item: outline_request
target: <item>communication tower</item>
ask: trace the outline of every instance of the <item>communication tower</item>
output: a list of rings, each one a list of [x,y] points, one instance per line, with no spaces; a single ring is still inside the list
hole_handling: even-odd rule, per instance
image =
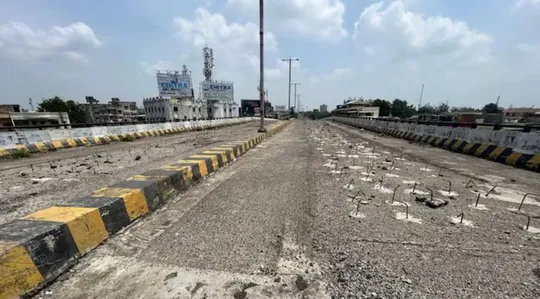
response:
[[[214,66],[214,62],[213,51],[211,48],[205,47],[203,49],[204,65],[203,74],[205,77],[205,81],[212,81],[212,70]]]

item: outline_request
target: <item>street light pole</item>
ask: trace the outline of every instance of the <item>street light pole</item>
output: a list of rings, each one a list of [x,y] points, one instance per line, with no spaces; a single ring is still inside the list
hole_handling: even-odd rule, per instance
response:
[[[291,62],[294,61],[299,61],[299,59],[297,58],[288,58],[286,59],[282,59],[282,61],[288,61],[289,65],[289,76],[288,99],[288,109],[290,113],[290,108],[291,108],[290,104],[291,98]]]
[[[259,86],[260,106],[260,111],[261,115],[260,122],[260,127],[258,132],[266,132],[266,129],[264,127],[265,108],[264,97],[265,93],[264,84],[264,30],[264,23],[263,19],[264,13],[263,8],[264,10],[264,0],[259,0],[259,8],[260,30],[259,34],[260,36],[260,82]]]
[[[291,85],[294,85],[294,103],[293,103],[295,108],[295,112],[298,112],[298,108],[296,103],[297,95],[297,86],[302,84],[298,83],[291,83]]]

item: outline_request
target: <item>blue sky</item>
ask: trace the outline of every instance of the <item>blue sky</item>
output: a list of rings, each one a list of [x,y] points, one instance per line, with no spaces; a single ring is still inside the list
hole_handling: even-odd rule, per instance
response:
[[[266,82],[272,104],[287,104],[288,67],[279,58],[299,57],[293,68],[293,81],[302,83],[298,90],[302,104],[312,109],[324,103],[333,106],[350,97],[401,99],[417,104],[421,85],[425,84],[423,103],[437,104],[448,101],[451,106],[467,106],[480,107],[501,95],[501,106],[540,106],[540,0],[411,0],[379,1],[355,0],[266,0],[266,48],[265,52]],[[0,2],[0,103],[18,103],[26,106],[29,97],[37,101],[55,95],[79,101],[91,94],[104,103],[112,97],[141,102],[143,98],[157,95],[155,69],[180,69],[184,63],[193,71],[195,83],[202,79],[202,46],[207,45],[215,50],[215,79],[235,81],[235,99],[257,98],[258,69],[258,0],[181,0],[54,1],[20,0]]]

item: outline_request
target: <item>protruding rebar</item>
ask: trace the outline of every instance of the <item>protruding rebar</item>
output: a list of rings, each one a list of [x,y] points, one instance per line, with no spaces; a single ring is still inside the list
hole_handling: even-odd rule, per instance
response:
[[[470,180],[469,180],[465,187],[466,188],[468,188],[470,184],[473,185],[475,185],[474,181],[472,179]]]
[[[526,193],[523,198],[519,206],[518,211],[520,211],[523,205],[526,198],[529,194],[530,193]]]
[[[409,205],[405,202],[401,201],[396,201],[403,204],[406,206],[406,219],[408,219],[409,213],[408,214],[409,209]]]
[[[442,176],[443,167],[442,166],[439,170],[438,175],[439,177]]]
[[[394,201],[395,195],[397,190],[400,186],[401,185],[397,185],[394,190],[393,193],[391,203],[395,202]]]
[[[418,182],[415,181],[414,184],[412,191],[413,194],[415,194],[415,190],[418,183]]]
[[[460,217],[460,224],[464,223],[463,222],[464,214],[463,212],[459,215],[457,216]]]
[[[494,189],[498,186],[494,185],[486,194],[485,197],[486,195],[486,199],[490,193],[494,191]]]
[[[347,189],[350,189],[351,184],[354,182],[354,179],[351,179],[347,186]]]
[[[531,218],[532,217],[528,215],[524,215],[528,218],[527,221],[527,222],[525,230],[529,231],[528,230],[530,225]]]
[[[357,201],[356,210],[356,216],[358,216],[359,208],[361,203],[361,199]]]
[[[430,200],[433,200],[433,193],[432,189],[426,187],[426,189],[430,191]]]
[[[477,207],[479,202],[480,196],[482,194],[478,193],[475,205],[475,207]]]
[[[443,179],[443,180],[448,182],[448,192],[450,195],[452,188],[452,184],[450,180]]]

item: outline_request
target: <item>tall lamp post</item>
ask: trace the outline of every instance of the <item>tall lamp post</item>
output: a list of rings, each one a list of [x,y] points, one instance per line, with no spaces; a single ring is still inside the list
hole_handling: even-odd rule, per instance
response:
[[[291,65],[292,61],[299,61],[299,58],[289,58],[285,59],[282,59],[282,61],[288,61],[289,65],[289,80],[288,85],[289,83],[288,92],[288,107],[290,113],[290,108],[291,108],[290,104],[291,98]]]
[[[267,132],[264,126],[265,108],[264,98],[265,94],[264,83],[264,28],[264,19],[263,21],[264,13],[264,0],[259,0],[259,9],[260,33],[259,31],[260,39],[260,81],[259,85],[260,107],[260,111],[261,115],[259,132]]]
[[[291,83],[291,85],[294,85],[294,103],[293,103],[295,108],[295,112],[298,112],[298,109],[296,101],[297,101],[297,86],[302,84],[298,83]]]

